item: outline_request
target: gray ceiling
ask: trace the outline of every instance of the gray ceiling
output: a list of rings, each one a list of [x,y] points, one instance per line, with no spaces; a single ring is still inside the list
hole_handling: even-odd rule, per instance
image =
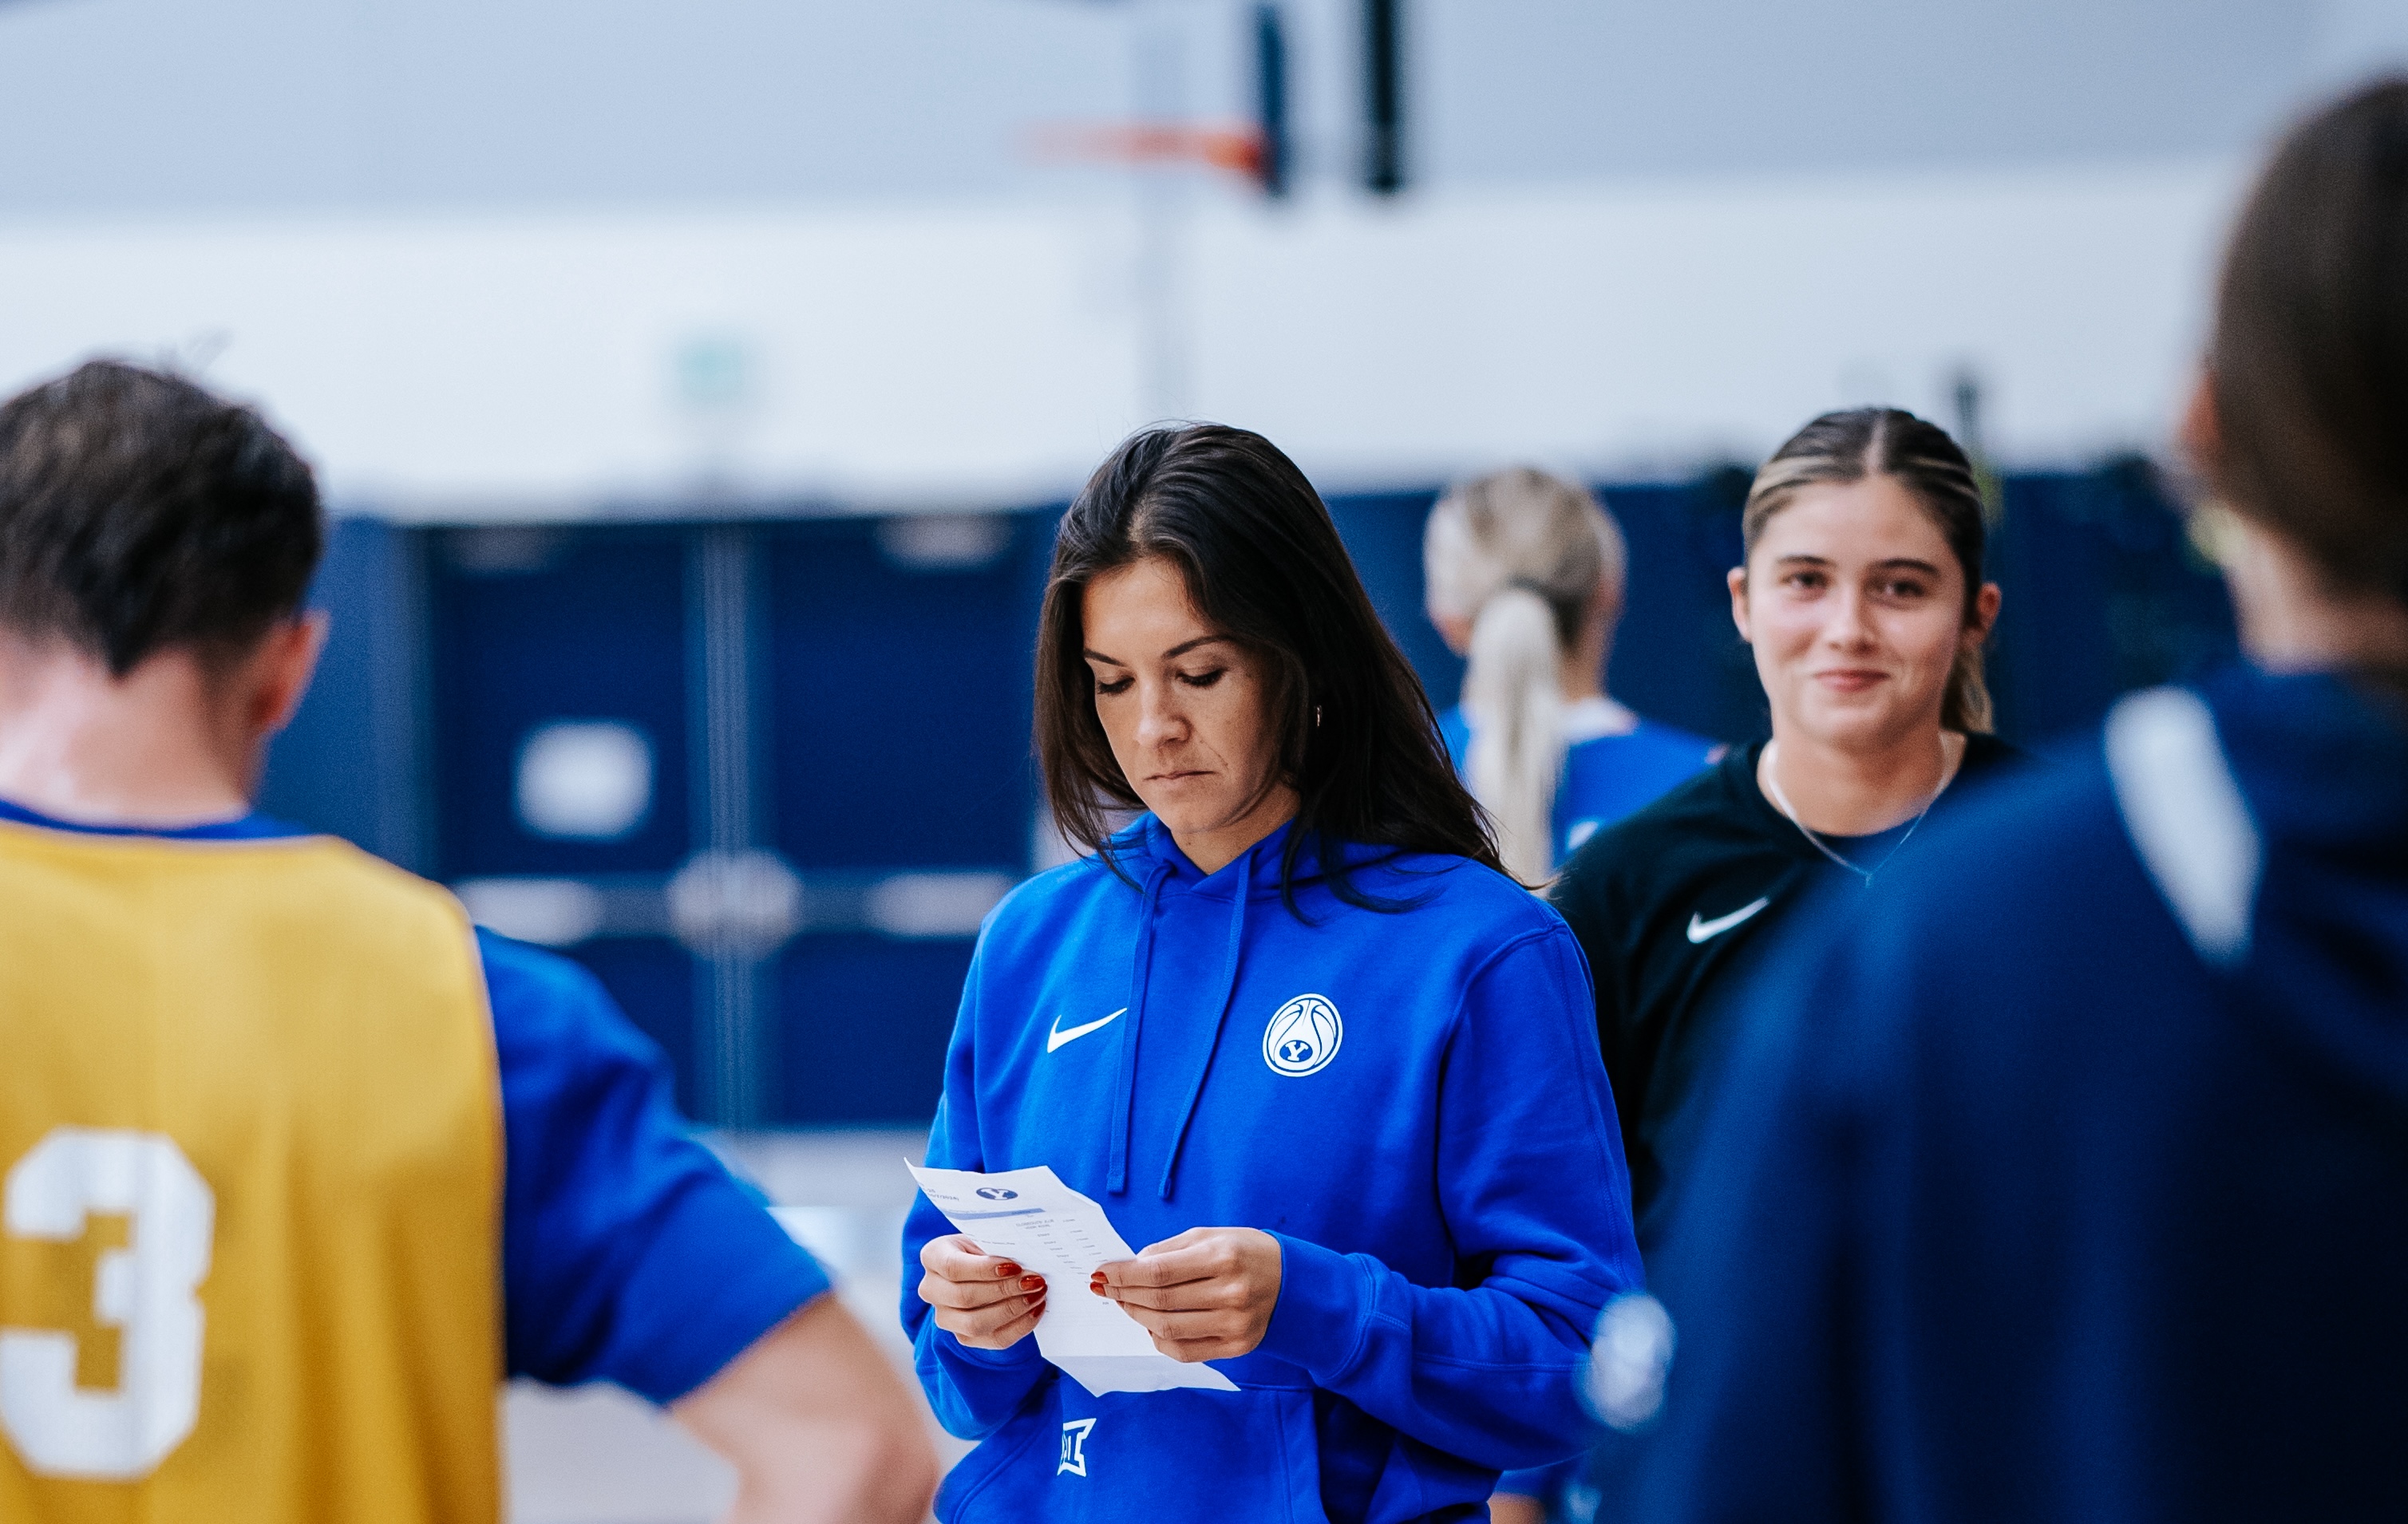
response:
[[[821,199],[880,196],[1074,194],[1113,183],[1094,172],[1034,163],[1025,149],[1033,123],[1126,114],[1141,88],[1217,117],[1245,109],[1239,0],[23,0],[0,8],[0,217]],[[2254,142],[2303,95],[2408,40],[2408,0],[1411,0],[1415,160],[1424,184],[1446,186],[1564,178],[2016,164],[2223,153]],[[1353,85],[1353,0],[1292,0],[1307,178],[1327,181],[1344,170]],[[1177,59],[1172,85],[1136,65],[1143,56]]]

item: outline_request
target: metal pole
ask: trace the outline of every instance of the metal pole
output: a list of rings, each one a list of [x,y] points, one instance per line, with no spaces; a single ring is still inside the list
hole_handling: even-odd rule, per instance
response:
[[[1279,4],[1264,3],[1255,7],[1254,33],[1256,88],[1257,129],[1260,140],[1260,158],[1257,176],[1265,194],[1276,198],[1285,197],[1291,189],[1292,147],[1288,94],[1288,60],[1283,17]]]
[[[1365,0],[1364,16],[1366,135],[1365,185],[1373,193],[1391,196],[1405,189],[1406,178],[1403,134],[1402,0]]]
[[[701,849],[721,864],[733,864],[759,840],[752,664],[755,567],[752,532],[740,525],[714,525],[701,531],[692,543],[689,565],[689,724],[695,834]],[[771,958],[736,937],[723,937],[699,955],[696,1045],[703,1112],[717,1126],[755,1126],[765,1115],[766,1082],[774,1066],[769,1028]]]

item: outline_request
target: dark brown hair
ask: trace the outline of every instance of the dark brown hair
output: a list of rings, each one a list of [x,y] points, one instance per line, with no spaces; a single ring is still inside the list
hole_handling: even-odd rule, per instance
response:
[[[2297,127],[2278,147],[2241,214],[2224,264],[2208,367],[2218,433],[2214,459],[2202,463],[2218,492],[2231,506],[2295,539],[2336,586],[2408,601],[2408,78],[2392,78],[2359,91]]]
[[[187,380],[120,363],[93,362],[0,405],[0,626],[30,639],[61,639],[88,652],[122,677],[156,651],[187,647],[211,662],[245,651],[277,621],[296,613],[323,548],[322,512],[310,469],[254,411],[221,400]]]
[[[1083,658],[1083,589],[1096,576],[1153,556],[1177,567],[1193,605],[1207,623],[1263,658],[1268,670],[1269,719],[1280,763],[1273,776],[1296,789],[1299,808],[1282,858],[1282,889],[1290,901],[1299,855],[1312,845],[1335,892],[1351,904],[1394,909],[1354,890],[1334,843],[1343,841],[1462,856],[1497,869],[1499,862],[1477,805],[1456,777],[1418,678],[1377,616],[1323,502],[1297,466],[1266,438],[1241,429],[1205,424],[1144,431],[1125,442],[1095,473],[1061,520],[1040,616],[1036,663],[1035,738],[1049,803],[1068,839],[1109,857],[1112,810],[1143,807],[1114,758],[1095,706],[1093,673]]]
[[[1899,408],[1865,407],[1825,414],[1812,420],[1783,445],[1756,475],[1742,515],[1744,553],[1751,556],[1763,527],[1809,484],[1851,484],[1877,475],[1892,477],[1907,490],[1939,530],[1964,575],[1963,625],[1975,623],[1984,576],[1985,528],[1981,487],[1969,459],[1952,437],[1939,426]],[[1961,648],[1943,694],[1941,722],[1945,729],[1970,733],[1989,731],[1994,721],[1980,645]]]

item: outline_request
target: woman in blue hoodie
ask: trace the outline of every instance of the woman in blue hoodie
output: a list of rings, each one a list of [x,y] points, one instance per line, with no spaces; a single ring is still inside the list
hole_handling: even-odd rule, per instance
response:
[[[924,1386],[948,1429],[980,1441],[939,1496],[941,1518],[1412,1521],[1478,1517],[1498,1473],[1573,1453],[1585,1431],[1576,1389],[1584,1341],[1606,1303],[1639,1281],[1623,1162],[1579,948],[1556,916],[1501,873],[1477,808],[1455,777],[1418,681],[1376,617],[1322,503],[1295,465],[1260,435],[1209,424],[1138,434],[1097,471],[1062,521],[1039,633],[1037,743],[1056,819],[1094,854],[1025,883],[989,917],[964,994],[927,1162],[985,1172],[1048,1164],[1145,1249],[1082,1286],[1049,1286],[957,1235],[924,1198],[907,1225],[905,1249],[920,1279],[903,1302]],[[1052,1296],[1109,1296],[1176,1360],[1212,1361],[1240,1389],[1092,1395],[1047,1363],[1031,1337]],[[1146,812],[1115,833],[1111,811]]]

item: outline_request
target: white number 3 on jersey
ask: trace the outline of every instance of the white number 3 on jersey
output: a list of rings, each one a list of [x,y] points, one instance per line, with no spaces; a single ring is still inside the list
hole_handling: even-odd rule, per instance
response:
[[[122,1331],[119,1386],[96,1392],[77,1387],[77,1340],[67,1332],[0,1327],[0,1426],[31,1471],[56,1477],[130,1482],[147,1475],[192,1432],[198,1416],[205,1316],[194,1293],[210,1267],[215,1198],[177,1145],[159,1133],[62,1127],[54,1130],[7,1173],[0,1232],[18,1239],[72,1242],[85,1233],[88,1214],[125,1214],[131,1218],[128,1246],[99,1256],[92,1297],[94,1321]]]

